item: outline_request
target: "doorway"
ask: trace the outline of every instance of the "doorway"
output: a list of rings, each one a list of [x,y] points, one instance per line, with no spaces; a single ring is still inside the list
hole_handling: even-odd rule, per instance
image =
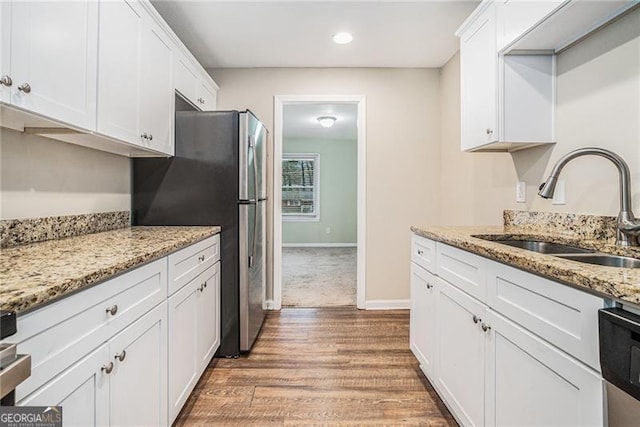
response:
[[[355,304],[359,308],[364,308],[365,292],[365,211],[366,207],[365,188],[365,96],[275,96],[274,116],[273,246],[273,309],[280,309],[283,305],[283,287],[293,278],[300,285],[298,289],[285,288],[285,304],[298,306],[339,305]],[[333,177],[334,181],[349,178],[349,173],[341,176],[342,172],[350,172],[355,181],[352,190],[342,187],[342,197],[323,201],[320,197],[321,187],[328,177]],[[320,133],[302,134],[303,129],[294,123],[313,122],[316,131],[323,131],[318,119],[323,117],[335,123],[344,122],[334,130],[346,132],[339,137],[319,138]],[[323,202],[335,208],[337,204],[353,203],[355,210],[353,217],[355,224],[349,224],[350,211],[346,205],[330,210],[322,209]],[[308,289],[321,287],[321,293],[310,292],[308,300],[304,298],[305,285]],[[346,222],[335,228],[335,215],[345,215]],[[344,286],[354,278],[356,282],[353,291],[345,291]],[[348,114],[352,115],[352,129],[346,127]],[[288,290],[296,292],[293,305]],[[350,149],[352,161],[350,165],[343,163],[348,160]],[[337,163],[335,150],[340,152]],[[345,191],[351,194],[345,199]],[[349,139],[354,146],[349,147]],[[297,120],[284,120],[293,117]],[[328,175],[320,176],[324,171]]]

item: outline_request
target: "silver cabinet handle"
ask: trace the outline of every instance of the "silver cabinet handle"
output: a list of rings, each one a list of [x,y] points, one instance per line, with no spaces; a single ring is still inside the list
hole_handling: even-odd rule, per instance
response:
[[[207,284],[206,280],[203,284],[204,288],[208,287],[207,286]]]
[[[477,324],[480,322],[481,322],[481,317],[480,319],[477,315],[473,315],[473,321],[476,325]]]
[[[5,86],[8,87],[12,86],[12,81],[11,77],[7,75],[3,75],[0,79],[0,84]]]
[[[490,325],[483,323],[482,323],[481,327],[484,332],[486,332],[491,329]]]
[[[126,356],[126,352],[127,351],[123,350],[121,352],[114,355],[115,356],[113,357],[121,362],[125,360]]]
[[[114,366],[113,362],[110,362],[101,366],[101,371],[107,373],[105,374],[110,374],[112,371]]]
[[[417,253],[417,254],[421,256],[421,254],[422,256],[424,252],[422,250],[418,250]]]
[[[203,292],[204,288],[204,285],[202,285],[198,288],[197,289],[201,292]]]
[[[153,136],[154,135],[150,134],[148,136],[149,141],[153,140]]]
[[[198,257],[198,259],[201,263],[202,262],[205,260],[205,255],[202,255]]]
[[[429,283],[426,283],[426,288],[428,289],[432,289],[433,287],[434,286]]]
[[[18,87],[18,91],[19,90],[27,94],[29,94],[31,91],[31,87],[28,83],[24,83]]]
[[[146,132],[142,134],[141,137],[143,139],[148,139],[148,135]]]
[[[118,310],[118,306],[116,305],[114,305],[106,308],[106,312],[111,315],[115,315],[116,314]]]
[[[489,135],[491,135],[493,132],[494,131],[488,128],[486,130],[486,134]]]

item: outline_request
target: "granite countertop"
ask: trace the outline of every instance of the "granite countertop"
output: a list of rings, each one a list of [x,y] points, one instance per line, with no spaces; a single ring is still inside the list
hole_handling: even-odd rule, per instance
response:
[[[123,228],[111,231],[102,232],[5,248],[0,251],[0,309],[23,312],[88,286],[96,284],[118,274],[197,242],[220,232],[219,226],[140,226]]]
[[[530,239],[556,242],[607,253],[640,258],[640,248],[624,248],[616,246],[609,240],[575,238],[556,233],[531,232],[526,230],[519,231],[500,226],[471,227],[461,226],[415,226],[410,229],[418,235],[454,246],[496,261],[564,283],[600,296],[609,297],[640,305],[640,269],[607,267],[577,262],[510,246],[474,237],[478,235],[499,235],[509,238],[524,240]]]

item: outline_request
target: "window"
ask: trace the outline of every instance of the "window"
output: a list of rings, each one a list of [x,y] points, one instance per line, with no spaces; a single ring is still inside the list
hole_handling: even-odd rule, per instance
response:
[[[284,221],[319,221],[319,154],[312,154],[284,153],[282,163],[282,216]]]

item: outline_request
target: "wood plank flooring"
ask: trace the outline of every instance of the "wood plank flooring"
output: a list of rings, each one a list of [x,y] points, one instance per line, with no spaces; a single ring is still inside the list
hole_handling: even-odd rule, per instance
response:
[[[407,310],[385,311],[363,311],[347,306],[343,308],[293,308],[269,313],[262,330],[250,354],[236,359],[215,359],[205,373],[176,421],[175,426],[222,426],[367,425],[391,426],[395,425],[456,426],[455,422],[419,369],[417,361],[409,349],[409,315]]]

